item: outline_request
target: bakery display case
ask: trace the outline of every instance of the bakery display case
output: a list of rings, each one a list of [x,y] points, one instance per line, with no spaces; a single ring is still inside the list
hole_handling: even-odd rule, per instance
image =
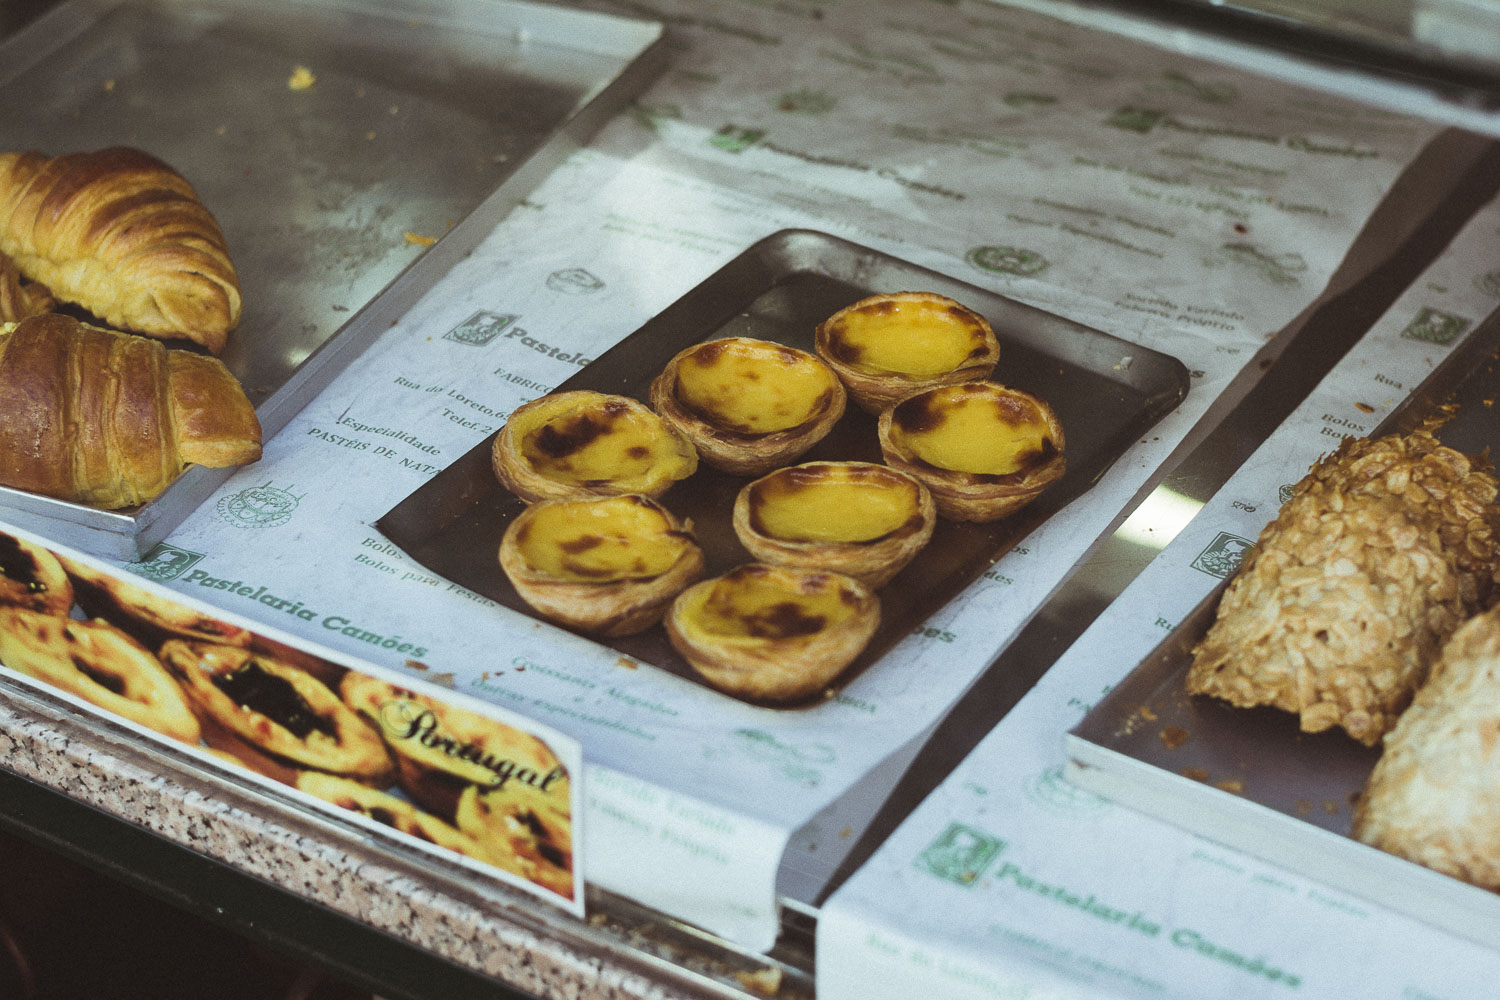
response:
[[[58,0],[0,10],[0,129],[18,149],[144,148],[189,176],[222,224],[244,285],[245,317],[221,353],[264,426],[263,455],[237,470],[192,469],[157,502],[114,514],[4,489],[0,533],[57,552],[76,587],[91,577],[130,584],[221,629],[207,640],[137,640],[193,701],[198,730],[167,733],[101,704],[113,676],[80,657],[91,698],[16,644],[0,643],[0,827],[353,988],[379,996],[838,997],[862,990],[848,940],[827,938],[829,902],[881,869],[882,851],[1026,700],[1083,672],[1067,655],[1189,519],[1415,289],[1432,298],[1408,343],[1411,366],[1462,367],[1494,325],[1451,304],[1455,285],[1493,311],[1494,274],[1446,278],[1440,268],[1500,189],[1496,72],[1483,8],[955,1],[863,13],[848,5],[571,2]],[[651,500],[590,508],[658,526],[649,540],[600,547],[516,471],[598,485],[606,476],[569,466],[605,433],[622,396],[698,434],[696,467],[676,469]],[[860,469],[920,472],[885,498],[980,482],[1002,507],[931,506],[916,549],[843,590],[770,597],[770,577],[810,571],[742,567],[858,538],[859,518],[911,520],[921,503],[874,515]],[[729,627],[737,652],[835,616],[826,594],[858,610],[858,645],[810,683],[743,682],[691,640]],[[893,346],[880,369],[870,333],[830,322],[872,302],[875,313],[937,303],[989,332],[975,366]],[[565,771],[576,798],[562,827],[539,800],[507,812],[481,786],[506,782],[519,761],[438,709],[445,701],[540,733],[557,765],[527,764],[533,792]],[[690,532],[702,558],[662,584],[680,594],[693,576],[734,581],[692,606],[594,610],[583,577],[634,575]],[[797,376],[834,370],[842,408],[765,386],[754,367],[795,357]],[[1329,427],[1367,432],[1371,414],[1426,395],[1406,371]],[[379,768],[337,785],[347,762],[303,753],[323,736],[348,750],[369,725]],[[81,601],[5,619],[18,635],[52,613],[81,637],[116,613]],[[789,405],[808,439],[761,463],[762,409]],[[221,735],[252,708],[278,736],[252,753]],[[401,730],[481,770],[445,770],[396,749]],[[912,394],[904,368],[963,373],[959,387]],[[901,386],[907,410],[856,392],[872,368]],[[789,505],[813,471],[833,484],[810,516]],[[476,823],[509,846],[475,859]],[[567,392],[601,402],[598,410],[547,409]],[[643,449],[606,449],[610,476]],[[379,682],[362,702],[349,673]],[[1060,778],[1032,796],[1072,796]]]

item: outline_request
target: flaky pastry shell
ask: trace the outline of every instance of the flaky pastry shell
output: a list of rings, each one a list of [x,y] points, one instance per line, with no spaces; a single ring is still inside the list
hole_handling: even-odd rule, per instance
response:
[[[988,522],[1007,516],[1029,504],[1066,472],[1065,431],[1048,402],[1030,393],[987,380],[928,388],[911,394],[882,411],[876,426],[884,461],[924,483],[931,492],[940,515],[953,521]],[[959,445],[961,461],[948,461],[945,434]],[[958,466],[973,459],[974,468],[966,469]]]
[[[935,502],[925,484],[904,472],[878,463],[846,462],[811,462],[779,469],[747,484],[738,492],[732,514],[733,528],[742,545],[758,561],[777,565],[837,572],[857,579],[877,590],[905,567],[930,540],[937,521]]]
[[[172,738],[195,744],[200,737],[200,726],[182,690],[154,655],[127,634],[102,620],[83,621],[24,609],[0,607],[0,662],[14,670],[43,681],[110,712]]]
[[[704,462],[731,475],[756,475],[795,460],[828,434],[844,413],[846,401],[845,387],[828,365],[810,353],[773,342],[745,337],[728,337],[693,345],[677,353],[650,385],[649,400],[654,409],[689,438]]]
[[[651,498],[633,494],[615,497],[541,501],[528,507],[507,526],[499,550],[499,563],[520,597],[546,618],[585,632],[608,637],[631,636],[658,624],[672,598],[702,575],[705,560],[689,526]]]
[[[799,701],[820,693],[862,652],[880,624],[880,602],[873,590],[854,578],[831,572],[749,563],[686,589],[674,602],[663,620],[672,646],[715,688],[756,701],[775,703]]]
[[[573,390],[542,396],[515,409],[492,443],[492,467],[500,483],[528,503],[542,500],[636,493],[657,498],[696,470],[698,457],[689,439],[644,404],[629,397],[586,390]]]
[[[1500,715],[1500,609],[1492,609],[1466,622],[1449,638],[1425,683],[1383,741],[1383,751],[1356,806],[1351,833],[1362,842],[1491,891],[1500,891]]]
[[[50,550],[38,544],[4,533],[0,533],[0,605],[18,607],[54,615],[68,615],[75,599],[73,586],[59,558]]]
[[[1270,705],[1298,715],[1301,730],[1315,732],[1338,727],[1365,745],[1376,745],[1406,707],[1441,647],[1461,622],[1489,602],[1496,568],[1497,483],[1491,474],[1423,431],[1374,439],[1351,439],[1314,465],[1260,536],[1221,598],[1215,620],[1195,650],[1186,681],[1189,693],[1215,696],[1239,707]]]
[[[175,639],[165,642],[160,654],[163,663],[182,684],[199,715],[218,728],[205,731],[205,739],[217,734],[232,738],[218,748],[235,753],[233,738],[291,768],[327,771],[379,786],[392,776],[392,763],[380,736],[328,688],[305,672],[242,647]]]
[[[841,309],[822,322],[815,330],[815,352],[835,371],[859,407],[873,414],[920,389],[990,378],[1000,356],[1000,345],[987,319],[950,298],[935,293],[906,291],[869,296]]]

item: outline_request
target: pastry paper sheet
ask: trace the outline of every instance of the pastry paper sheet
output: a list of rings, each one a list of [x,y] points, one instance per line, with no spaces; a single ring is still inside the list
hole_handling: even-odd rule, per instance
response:
[[[377,663],[403,669],[532,717],[581,740],[588,765],[587,878],[757,949],[775,935],[778,872],[796,893],[813,894],[885,787],[873,780],[861,805],[848,796],[867,775],[898,775],[903,757],[1029,617],[1266,340],[1316,297],[1383,193],[1434,132],[1433,126],[1213,67],[984,2],[762,5],[661,0],[649,6],[600,3],[599,9],[665,20],[675,43],[675,64],[635,107],[564,164],[474,252],[273,439],[262,461],[241,471],[164,542],[192,560],[167,586]],[[820,229],[956,276],[1180,358],[1195,375],[1186,404],[1128,452],[1092,490],[995,563],[993,570],[829,703],[797,713],[750,708],[649,668],[627,669],[603,648],[506,610],[421,570],[370,526],[384,512],[498,426],[519,403],[545,393],[757,239],[789,226]]]
[[[1500,207],[1485,210],[1054,666],[1046,676],[821,910],[818,932],[818,993],[825,1000],[904,998],[940,979],[946,997],[1274,997],[1287,995],[1475,999],[1493,996],[1500,954],[1358,897],[1358,885],[1328,886],[1110,802],[1065,781],[1063,736],[1234,568],[1218,558],[1225,538],[1252,541],[1280,505],[1279,495],[1345,435],[1367,435],[1500,300]]]

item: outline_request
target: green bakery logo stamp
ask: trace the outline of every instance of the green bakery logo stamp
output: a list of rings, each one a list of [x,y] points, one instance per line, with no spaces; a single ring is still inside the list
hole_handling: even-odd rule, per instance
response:
[[[990,245],[974,247],[966,255],[966,260],[977,269],[993,273],[1001,273],[1025,277],[1035,275],[1045,270],[1049,265],[1049,261],[1039,253],[1019,247]]]
[[[1500,298],[1500,269],[1496,269],[1477,276],[1474,280],[1474,285],[1480,292],[1494,298]]]
[[[580,295],[596,293],[607,287],[603,281],[582,267],[571,267],[557,270],[551,273],[546,280],[546,286],[551,290],[568,294]]]
[[[269,483],[251,487],[221,498],[216,505],[217,512],[223,521],[237,527],[252,529],[274,528],[287,523],[303,497],[296,496],[287,490],[275,487]]]
[[[752,146],[766,135],[764,130],[745,128],[731,124],[725,124],[719,128],[709,140],[710,145],[734,153],[738,153]]]
[[[1401,332],[1401,338],[1441,345],[1447,345],[1451,343],[1470,326],[1470,320],[1429,307],[1423,307]]]
[[[1045,769],[1024,787],[1024,791],[1028,799],[1056,814],[1075,817],[1094,815],[1107,809],[1110,804],[1108,800],[1075,784],[1067,779],[1060,764]]]
[[[177,578],[204,559],[205,555],[163,542],[157,544],[140,559],[127,564],[126,568],[137,575],[156,581],[169,581]]]
[[[823,115],[829,113],[836,107],[837,101],[833,95],[823,91],[800,89],[782,94],[774,100],[773,107],[778,111],[816,115]]]
[[[483,346],[489,344],[502,332],[520,318],[516,314],[502,314],[480,310],[443,335],[443,339],[471,346]]]
[[[1279,504],[1283,506],[1291,500],[1296,488],[1296,484],[1282,484],[1278,490],[1278,498]]]
[[[1107,127],[1147,134],[1151,132],[1167,115],[1164,111],[1127,106],[1116,110],[1103,122]]]
[[[1294,253],[1277,254],[1266,251],[1250,243],[1235,242],[1223,244],[1214,255],[1205,258],[1204,263],[1206,267],[1236,266],[1256,271],[1262,278],[1275,285],[1292,286],[1300,284],[1300,275],[1307,270],[1306,260],[1300,254]]]
[[[1232,103],[1238,99],[1239,91],[1235,86],[1225,83],[1201,82],[1180,71],[1168,69],[1162,72],[1162,80],[1167,88],[1194,98],[1202,102],[1221,105]]]
[[[1253,541],[1225,532],[1219,532],[1214,539],[1191,563],[1191,567],[1203,573],[1223,579],[1228,577],[1237,571],[1254,545]]]
[[[742,728],[733,733],[738,740],[736,751],[769,766],[789,780],[815,787],[824,779],[823,768],[837,760],[837,754],[829,745],[818,743],[800,746],[782,742],[770,733],[758,729]],[[709,756],[718,756],[721,752],[709,751]]]
[[[915,865],[921,870],[953,883],[966,886],[975,884],[1006,846],[1003,840],[963,824],[952,822],[935,840],[918,855]]]

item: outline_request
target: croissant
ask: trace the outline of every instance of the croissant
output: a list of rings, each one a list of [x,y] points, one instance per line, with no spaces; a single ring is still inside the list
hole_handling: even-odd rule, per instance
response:
[[[218,359],[185,350],[172,350],[157,341],[89,326],[63,314],[54,313],[0,325],[0,484],[106,509],[134,506],[157,496],[190,462],[218,468],[257,460],[261,453],[261,428],[253,408],[237,380]]]
[[[32,282],[23,282],[22,275],[12,259],[0,252],[0,322],[15,322],[30,316],[52,311],[56,303],[46,286]]]
[[[35,152],[0,154],[0,250],[11,256],[24,276],[47,285],[58,299],[79,305],[112,326],[163,339],[186,337],[218,355],[240,317],[241,299],[237,276],[220,227],[187,180],[166,164],[139,150],[120,147],[51,157]]]

